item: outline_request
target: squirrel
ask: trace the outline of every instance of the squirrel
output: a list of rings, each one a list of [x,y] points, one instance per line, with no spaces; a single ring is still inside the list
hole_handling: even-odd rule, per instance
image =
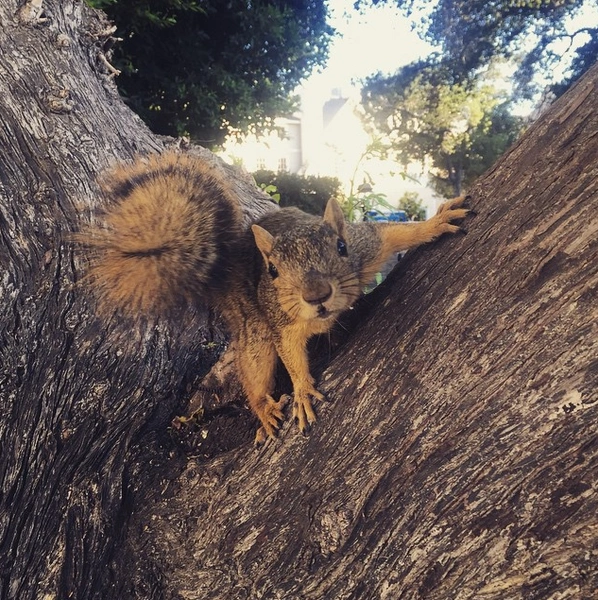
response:
[[[323,217],[312,216],[292,206],[271,212],[250,226],[244,226],[239,200],[226,178],[217,169],[199,158],[169,151],[117,167],[105,176],[102,187],[109,201],[103,223],[92,225],[79,238],[93,251],[88,279],[93,285],[101,313],[119,311],[128,316],[163,314],[185,304],[202,302],[220,311],[236,346],[236,370],[249,404],[260,422],[256,443],[275,436],[283,417],[284,400],[273,399],[276,364],[280,357],[291,379],[293,390],[293,415],[303,433],[317,420],[311,401],[323,400],[324,396],[317,388],[308,366],[307,343],[313,335],[328,332],[342,312],[349,310],[391,255],[431,241],[446,233],[455,233],[462,229],[451,222],[465,217],[464,196],[442,203],[436,215],[427,221],[410,223],[347,222],[336,199],[329,199]]]

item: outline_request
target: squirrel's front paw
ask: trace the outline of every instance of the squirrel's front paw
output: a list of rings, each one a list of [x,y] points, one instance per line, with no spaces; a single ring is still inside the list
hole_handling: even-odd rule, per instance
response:
[[[312,386],[308,388],[298,389],[294,390],[293,418],[297,420],[299,429],[303,433],[307,432],[309,425],[313,424],[316,420],[316,416],[313,410],[311,399],[318,400],[323,400],[325,396]]]
[[[432,219],[437,222],[438,233],[455,233],[463,230],[459,226],[451,224],[452,221],[464,218],[470,211],[463,206],[469,198],[469,196],[461,196],[452,199],[440,205],[436,214]]]
[[[275,438],[276,431],[278,430],[280,422],[284,417],[282,410],[287,401],[287,397],[283,395],[277,403],[270,395],[266,395],[263,401],[260,405],[253,407],[262,425],[256,432],[255,443],[258,444],[265,442],[268,437]]]

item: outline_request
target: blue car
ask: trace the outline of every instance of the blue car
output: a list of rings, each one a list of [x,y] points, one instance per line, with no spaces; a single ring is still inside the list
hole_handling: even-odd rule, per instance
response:
[[[398,210],[387,213],[382,213],[378,211],[374,210],[366,211],[366,220],[382,222],[408,222],[409,220],[406,211]]]

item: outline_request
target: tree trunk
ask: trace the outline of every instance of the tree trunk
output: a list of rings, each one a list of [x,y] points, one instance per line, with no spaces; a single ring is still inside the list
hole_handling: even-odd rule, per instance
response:
[[[136,333],[124,324],[97,322],[79,280],[85,265],[68,238],[102,203],[95,177],[112,162],[165,147],[118,98],[104,51],[111,43],[111,24],[78,0],[43,2],[0,2],[0,599],[56,598],[123,598],[119,590],[126,582],[126,572],[114,562],[116,549],[122,544],[133,505],[152,491],[159,458],[164,463],[175,449],[166,430],[172,416],[183,410],[190,396],[186,388],[207,369],[209,354],[204,348],[220,338],[207,323],[205,315],[189,315],[184,326],[172,330],[161,324]],[[248,178],[237,174],[236,185],[250,219],[271,208]],[[204,152],[207,161],[215,158]]]
[[[6,0],[0,7],[0,265],[0,409],[0,598],[306,599],[488,599],[593,598],[598,585],[598,324],[597,294],[598,274],[598,68],[593,69],[530,128],[520,142],[470,191],[476,215],[467,219],[468,236],[444,239],[406,257],[386,282],[350,313],[343,327],[353,330],[347,342],[330,357],[317,343],[314,352],[331,360],[319,379],[329,401],[318,406],[318,421],[307,438],[287,422],[278,441],[257,449],[249,442],[252,424],[246,412],[228,413],[200,429],[198,437],[218,440],[218,427],[238,428],[239,446],[214,455],[197,442],[195,456],[180,452],[180,434],[168,430],[173,416],[182,412],[207,365],[208,346],[221,336],[204,314],[190,314],[182,324],[150,324],[136,333],[127,323],[97,321],[79,280],[85,263],[67,239],[86,214],[101,205],[95,176],[112,161],[163,146],[117,98],[103,51],[109,40],[108,24],[78,1],[68,0],[23,5]],[[231,171],[250,220],[269,207],[244,177]]]

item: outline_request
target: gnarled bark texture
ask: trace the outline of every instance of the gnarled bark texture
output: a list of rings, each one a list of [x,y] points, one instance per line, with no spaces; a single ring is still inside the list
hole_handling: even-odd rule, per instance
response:
[[[183,455],[168,433],[169,422],[184,406],[203,371],[214,331],[204,314],[190,314],[180,326],[150,324],[136,332],[122,322],[98,323],[79,280],[84,263],[67,239],[85,214],[101,204],[95,178],[111,161],[164,147],[117,98],[103,55],[109,25],[78,1],[46,2],[4,2],[0,8],[0,363],[0,598],[371,599],[591,599],[598,588],[598,68],[593,69],[533,125],[516,146],[470,191],[476,214],[467,219],[468,236],[448,238],[410,255],[346,322],[355,328],[346,343],[332,355],[320,381],[329,402],[318,406],[318,422],[306,438],[287,422],[278,441],[255,450],[249,441],[211,458]],[[270,207],[243,177],[231,171],[250,220]],[[226,415],[243,433],[251,430],[243,416]]]

